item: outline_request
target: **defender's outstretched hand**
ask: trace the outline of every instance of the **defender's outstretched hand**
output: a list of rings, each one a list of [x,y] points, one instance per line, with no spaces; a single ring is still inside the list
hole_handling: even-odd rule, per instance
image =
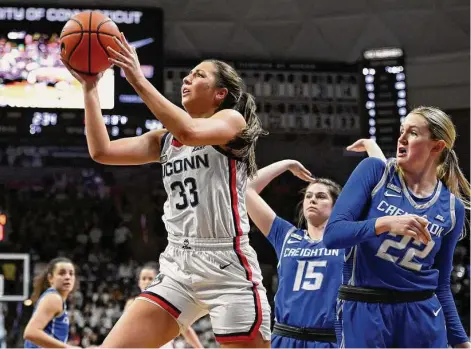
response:
[[[366,150],[366,144],[367,142],[371,142],[373,140],[367,139],[359,139],[347,147],[346,150],[354,152],[365,152]]]
[[[381,149],[375,141],[371,139],[359,139],[352,144],[347,147],[346,149],[347,151],[358,152],[364,152],[366,151],[370,157],[375,157],[380,159],[384,161],[385,163],[386,159],[386,158]]]
[[[289,164],[288,169],[297,177],[303,180],[308,182],[312,182],[314,179],[312,176],[311,172],[304,167],[301,163],[295,160],[291,160],[293,161]]]

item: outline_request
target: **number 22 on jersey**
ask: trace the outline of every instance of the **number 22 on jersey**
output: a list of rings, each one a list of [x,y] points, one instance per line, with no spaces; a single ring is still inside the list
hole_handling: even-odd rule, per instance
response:
[[[405,250],[408,244],[412,238],[409,236],[403,236],[401,240],[397,241],[389,239],[385,239],[381,244],[378,249],[376,256],[390,262],[395,263],[400,259],[398,264],[408,269],[416,271],[420,271],[423,264],[412,261],[414,257],[423,259],[427,257],[432,250],[435,244],[435,241],[431,240],[425,247],[422,251],[418,247],[424,244],[420,241],[414,240],[413,244],[407,249],[405,254],[402,258],[394,256],[387,252],[389,248],[392,248],[400,251]],[[397,235],[392,233],[388,233],[388,235],[397,236]]]

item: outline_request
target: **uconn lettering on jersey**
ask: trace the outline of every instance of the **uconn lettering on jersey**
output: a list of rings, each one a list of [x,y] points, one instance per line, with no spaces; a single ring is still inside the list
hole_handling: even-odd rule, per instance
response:
[[[377,209],[380,211],[390,216],[397,216],[409,214],[409,213],[393,205],[386,202],[386,201],[383,200],[378,204]],[[437,224],[429,222],[427,226],[428,231],[433,235],[440,237],[443,232],[446,229],[438,224]]]
[[[283,257],[295,257],[299,256],[304,257],[309,257],[332,256],[338,256],[339,254],[339,250],[337,249],[333,249],[319,248],[315,249],[307,248],[285,248],[283,255]]]
[[[175,161],[165,163],[162,168],[163,176],[164,177],[170,176],[175,174],[179,174],[186,171],[191,170],[203,168],[210,168],[208,154],[199,155],[197,154],[191,156],[187,158],[174,160]]]

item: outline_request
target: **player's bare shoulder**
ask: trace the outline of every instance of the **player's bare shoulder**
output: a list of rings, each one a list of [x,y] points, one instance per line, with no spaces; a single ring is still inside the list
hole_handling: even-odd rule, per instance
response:
[[[232,123],[236,128],[240,128],[240,130],[244,129],[246,126],[246,122],[243,116],[239,111],[232,109],[224,109],[215,113],[211,118],[218,119],[224,119],[228,122]]]

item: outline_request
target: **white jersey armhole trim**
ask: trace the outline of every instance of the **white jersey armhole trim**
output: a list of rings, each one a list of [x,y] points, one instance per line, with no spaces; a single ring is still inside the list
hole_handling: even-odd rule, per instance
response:
[[[172,134],[170,132],[166,132],[162,137],[160,146],[160,150],[159,159],[158,163],[163,164],[166,162],[167,162],[167,158],[166,151],[168,150],[169,146],[170,143],[173,138]]]
[[[451,228],[444,234],[445,236],[453,230],[456,224],[456,214],[455,210],[456,202],[456,198],[454,194],[452,193],[450,193],[450,216],[452,224],[451,223]]]
[[[387,179],[391,168],[395,163],[395,159],[391,159],[387,161],[386,166],[384,170],[383,174],[380,180],[376,186],[374,188],[371,194],[371,197],[374,197],[376,194],[381,188],[385,183]]]

